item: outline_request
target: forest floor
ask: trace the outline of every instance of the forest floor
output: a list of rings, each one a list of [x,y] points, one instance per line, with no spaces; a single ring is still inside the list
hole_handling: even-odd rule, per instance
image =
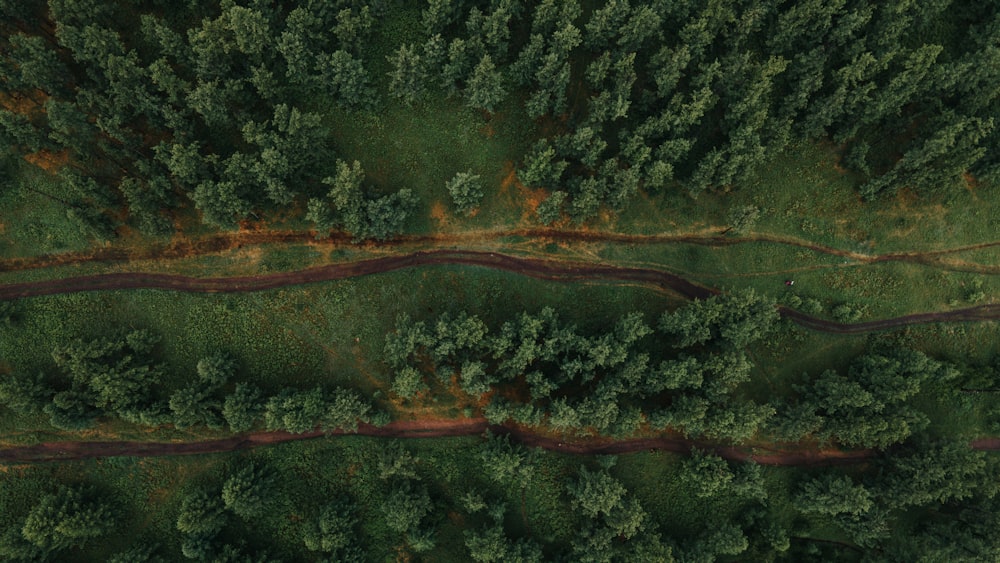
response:
[[[0,301],[39,296],[101,290],[136,289],[155,289],[207,293],[230,293],[260,291],[318,282],[344,279],[430,265],[460,265],[492,268],[544,280],[570,282],[588,280],[639,283],[668,289],[689,299],[703,299],[717,294],[718,290],[694,283],[682,277],[662,270],[591,264],[561,260],[517,257],[495,252],[463,250],[431,250],[346,263],[332,264],[298,271],[219,278],[200,278],[171,274],[127,272],[101,274],[0,285]],[[987,321],[1000,319],[1000,304],[993,303],[955,310],[919,313],[856,323],[842,323],[814,317],[784,306],[779,306],[780,313],[786,318],[808,329],[841,334],[854,334],[925,323]]]
[[[480,435],[487,431],[497,434],[507,434],[524,445],[557,452],[580,455],[614,455],[648,451],[689,452],[694,448],[710,451],[728,460],[745,462],[749,461],[772,466],[805,466],[850,464],[864,461],[877,455],[874,450],[844,450],[818,447],[814,444],[787,444],[780,448],[759,446],[725,446],[676,436],[627,439],[595,438],[560,438],[536,434],[516,426],[491,425],[483,418],[429,419],[393,422],[379,427],[361,423],[356,431],[314,431],[297,434],[281,431],[250,433],[223,439],[183,443],[126,441],[96,442],[52,442],[0,449],[0,463],[16,464],[75,460],[118,456],[150,457],[217,453],[241,450],[267,445],[326,437],[353,435],[387,438],[414,439]],[[988,451],[1000,450],[1000,438],[983,438],[970,443],[974,449]]]

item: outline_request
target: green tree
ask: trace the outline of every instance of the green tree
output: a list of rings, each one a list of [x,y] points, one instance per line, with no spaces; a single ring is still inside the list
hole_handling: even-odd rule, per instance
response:
[[[319,551],[328,554],[332,560],[350,562],[360,562],[364,560],[362,551],[358,543],[355,528],[359,521],[357,517],[357,507],[345,498],[326,505],[319,517],[306,523],[303,530],[303,540],[307,548],[312,551]]]
[[[484,195],[481,177],[470,170],[466,172],[459,172],[450,180],[445,185],[457,210],[466,215],[470,215],[475,208],[479,205]]]
[[[359,107],[368,105],[373,95],[373,90],[369,83],[369,78],[361,60],[354,57],[346,51],[340,50],[321,58],[316,64],[319,71],[319,79],[328,92],[343,105],[350,107]]]
[[[871,510],[874,505],[874,500],[871,492],[864,485],[855,484],[850,477],[828,474],[818,478],[809,480],[802,485],[794,501],[797,508],[802,512],[836,516],[844,514],[858,516]]]
[[[79,487],[63,486],[55,492],[43,496],[28,515],[21,530],[22,535],[26,540],[47,554],[82,545],[91,540],[106,535],[116,527],[116,515],[110,506],[95,499],[93,492]]]
[[[760,216],[761,212],[759,207],[752,205],[732,207],[727,214],[729,225],[725,232],[735,235],[743,235],[749,232],[756,223]]]
[[[183,498],[176,524],[177,529],[182,533],[192,536],[214,536],[224,527],[228,519],[225,510],[224,502],[217,492],[211,492],[203,490],[189,494]]]
[[[717,455],[693,448],[690,457],[682,463],[681,477],[685,484],[693,489],[695,496],[702,498],[714,497],[730,491],[735,477],[727,462]]]
[[[604,471],[591,472],[581,465],[578,480],[567,487],[572,499],[572,505],[580,510],[587,518],[596,518],[600,516],[608,516],[621,502],[627,491],[623,485]]]
[[[506,94],[503,84],[503,76],[497,68],[489,54],[485,54],[475,68],[468,82],[466,94],[468,98],[467,103],[470,107],[483,109],[492,113],[503,100]]]
[[[501,524],[499,522],[479,530],[464,530],[465,544],[473,561],[481,563],[505,563],[509,562],[530,563],[540,563],[544,560],[541,548],[535,543],[523,538],[516,540],[507,537]]]
[[[242,518],[249,520],[259,515],[264,509],[269,501],[270,490],[272,486],[272,478],[265,468],[253,462],[249,462],[244,464],[228,477],[222,487],[221,496],[226,507]]]
[[[19,414],[33,414],[41,412],[52,399],[56,391],[48,383],[44,374],[40,373],[33,374],[17,372],[6,375],[0,382],[0,403]]]
[[[417,464],[420,460],[414,456],[412,452],[403,446],[398,440],[390,442],[379,452],[377,466],[379,478],[386,480],[394,477],[411,480],[419,480],[420,478],[417,472]]]
[[[392,488],[387,497],[380,507],[387,526],[392,530],[398,533],[406,533],[416,531],[420,525],[420,521],[431,511],[432,503],[426,487],[422,486],[417,487],[413,485],[411,481],[398,481]]]
[[[391,94],[409,104],[422,96],[425,89],[425,74],[423,62],[413,45],[404,44],[391,56],[387,57],[392,68],[388,75],[390,80],[389,89]]]
[[[565,191],[555,190],[547,198],[540,203],[536,209],[536,215],[541,224],[550,225],[560,219],[563,212],[563,208],[568,196]]]
[[[222,408],[222,415],[229,427],[231,432],[237,433],[249,431],[256,424],[263,412],[264,408],[261,391],[251,384],[237,383],[233,392],[225,398]]]
[[[524,447],[519,444],[511,444],[509,436],[505,435],[498,436],[487,432],[486,439],[481,448],[479,454],[484,471],[494,482],[507,483],[523,482],[531,476],[534,468]]]

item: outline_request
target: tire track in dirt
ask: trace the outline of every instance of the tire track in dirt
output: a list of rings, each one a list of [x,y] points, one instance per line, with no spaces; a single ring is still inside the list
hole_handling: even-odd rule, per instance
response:
[[[433,419],[406,421],[395,421],[380,427],[362,423],[355,431],[315,431],[297,434],[280,431],[250,433],[222,439],[191,442],[138,442],[134,441],[98,442],[52,442],[0,449],[0,464],[17,464],[67,461],[120,456],[149,457],[223,453],[295,441],[351,435],[404,439],[456,437],[481,435],[488,430],[495,434],[505,434],[524,445],[562,453],[578,455],[616,455],[647,451],[662,451],[687,454],[694,448],[713,452],[728,460],[774,466],[823,466],[861,463],[876,456],[878,452],[870,449],[857,450],[819,449],[792,444],[776,449],[748,446],[732,446],[687,439],[677,436],[628,439],[590,438],[558,438],[534,433],[517,426],[491,425],[483,418]],[[981,438],[971,442],[971,448],[982,451],[1000,451],[1000,438]]]
[[[690,244],[712,247],[724,247],[752,243],[766,243],[797,247],[824,254],[839,256],[863,263],[894,262],[911,262],[942,269],[987,274],[1000,274],[1000,265],[988,265],[958,260],[946,260],[945,255],[1000,247],[1000,241],[992,241],[944,249],[876,254],[861,253],[813,243],[805,240],[762,234],[737,237],[718,235],[678,234],[644,235],[589,231],[570,231],[546,228],[505,231],[470,232],[462,234],[413,235],[400,236],[388,241],[364,242],[366,246],[391,248],[425,244],[445,245],[523,237],[550,241],[611,243],[645,245],[658,244]],[[325,239],[316,239],[314,233],[299,231],[244,231],[235,233],[225,233],[194,240],[178,240],[166,245],[155,245],[144,250],[120,248],[103,248],[90,251],[43,255],[31,257],[0,259],[0,272],[29,270],[92,262],[118,263],[141,260],[168,260],[214,253],[248,246],[297,243],[321,246],[357,246],[349,235],[335,232]]]
[[[720,292],[716,289],[703,286],[666,271],[646,268],[634,268],[566,261],[519,257],[492,252],[461,250],[430,250],[407,254],[317,267],[299,271],[226,278],[199,278],[170,274],[133,272],[102,274],[0,285],[0,301],[39,296],[86,291],[129,289],[157,289],[189,292],[216,293],[254,292],[290,286],[344,279],[430,265],[458,265],[483,267],[506,271],[539,279],[562,282],[593,281],[636,283],[670,290],[688,299],[705,299]],[[905,326],[941,322],[974,322],[1000,319],[1000,304],[988,304],[957,310],[914,314],[892,318],[848,324],[813,317],[784,306],[777,306],[782,316],[808,329],[841,334],[856,334]]]

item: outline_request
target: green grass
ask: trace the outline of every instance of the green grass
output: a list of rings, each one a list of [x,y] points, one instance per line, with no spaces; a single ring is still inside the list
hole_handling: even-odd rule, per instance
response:
[[[371,112],[352,112],[334,109],[326,116],[335,125],[333,136],[338,156],[347,160],[360,160],[366,172],[367,181],[383,194],[403,188],[412,189],[420,198],[420,205],[408,231],[422,233],[438,230],[442,225],[432,215],[466,228],[509,226],[519,220],[517,188],[502,188],[503,181],[530,143],[534,127],[524,114],[518,99],[511,99],[488,120],[482,113],[465,107],[460,99],[436,97],[416,102],[411,108],[393,98],[383,107]],[[468,219],[457,214],[444,185],[457,173],[469,170],[481,176],[486,195],[476,218]]]
[[[46,172],[23,161],[8,157],[4,163],[0,163],[0,257],[30,256],[51,253],[84,250],[90,247],[92,242],[81,230],[77,223],[66,217],[67,206],[58,200],[69,197],[62,183]]]

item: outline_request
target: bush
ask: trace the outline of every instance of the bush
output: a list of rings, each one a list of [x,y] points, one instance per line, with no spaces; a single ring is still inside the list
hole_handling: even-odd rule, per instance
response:
[[[466,172],[459,172],[450,180],[446,183],[446,187],[458,212],[469,216],[475,208],[479,205],[484,195],[483,187],[480,176],[472,173],[471,169]]]

